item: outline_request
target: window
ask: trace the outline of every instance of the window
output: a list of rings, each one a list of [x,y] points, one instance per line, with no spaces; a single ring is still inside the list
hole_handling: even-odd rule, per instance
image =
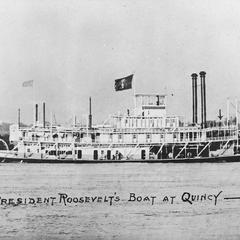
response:
[[[211,137],[211,132],[209,130],[206,134],[207,137]]]
[[[192,140],[192,136],[193,134],[194,133],[190,132],[189,133],[190,142]]]
[[[109,141],[112,142],[113,140],[113,134],[110,134],[109,137]]]
[[[110,160],[111,160],[111,150],[107,150],[107,159]]]
[[[80,159],[82,158],[82,150],[78,150],[77,153],[77,158]]]
[[[147,151],[143,150],[141,152],[141,159],[144,159],[142,160],[146,159],[146,152]]]
[[[135,134],[133,134],[132,137],[133,142],[136,142],[137,140],[137,135]]]
[[[194,140],[198,139],[197,138],[197,132],[194,132]]]
[[[93,153],[94,157],[93,155],[94,160],[98,160],[98,151],[96,150],[95,149]]]
[[[180,141],[183,141],[183,137],[184,135],[181,131],[180,136]]]
[[[146,134],[146,141],[149,142],[151,141],[151,134]]]
[[[121,142],[122,142],[123,138],[122,134],[119,134],[118,137],[118,141]]]

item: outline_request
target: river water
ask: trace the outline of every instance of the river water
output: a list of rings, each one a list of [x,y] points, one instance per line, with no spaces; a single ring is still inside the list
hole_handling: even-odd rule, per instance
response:
[[[129,163],[89,164],[7,164],[1,163],[0,168],[0,239],[165,239],[240,239],[240,199],[236,199],[240,194],[240,163],[205,163],[183,164]]]

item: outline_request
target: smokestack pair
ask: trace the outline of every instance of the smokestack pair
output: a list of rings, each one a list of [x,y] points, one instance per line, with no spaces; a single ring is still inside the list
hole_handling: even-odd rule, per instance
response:
[[[45,115],[45,102],[43,102],[43,128],[45,128],[45,123],[46,122]],[[38,104],[36,104],[35,107],[35,122],[37,125],[38,119]]]
[[[206,72],[202,71],[198,74],[200,75],[201,85],[201,127],[204,128],[206,127],[206,87],[205,80]],[[198,121],[197,106],[197,76],[199,76],[195,73],[194,73],[191,75],[192,79],[192,84],[193,108],[193,124],[196,125]]]

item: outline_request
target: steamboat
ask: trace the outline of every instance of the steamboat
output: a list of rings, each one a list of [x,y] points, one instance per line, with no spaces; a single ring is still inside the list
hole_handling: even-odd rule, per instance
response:
[[[231,122],[229,117],[224,122],[206,121],[206,88],[205,79],[206,73],[203,71],[199,73],[200,79],[200,101],[198,101],[198,76],[195,72],[191,75],[192,79],[192,106],[193,112],[192,123],[186,123],[178,116],[167,116],[166,105],[166,95],[162,94],[134,94],[134,109],[130,112],[128,109],[125,114],[113,114],[108,121],[101,125],[92,125],[91,98],[89,100],[89,111],[88,124],[84,125],[74,124],[70,127],[61,126],[46,122],[45,117],[45,103],[43,103],[43,118],[41,123],[38,118],[38,105],[35,106],[35,123],[29,127],[22,127],[20,124],[20,109],[18,116],[18,123],[10,126],[10,141],[15,147],[11,150],[2,150],[0,153],[0,162],[52,163],[108,163],[141,162],[154,163],[209,162],[227,162],[240,161],[239,146],[239,131],[237,101],[235,106],[236,116]],[[133,75],[124,78],[115,80],[115,91],[131,89]],[[201,102],[201,123],[198,122],[198,102]]]

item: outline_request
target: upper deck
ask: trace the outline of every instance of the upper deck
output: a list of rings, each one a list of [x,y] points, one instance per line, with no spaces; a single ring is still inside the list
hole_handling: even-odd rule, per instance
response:
[[[123,114],[112,115],[111,118],[110,124],[113,128],[122,129],[128,128],[135,129],[133,128],[141,129],[172,128],[176,128],[180,126],[180,120],[179,116],[167,116],[166,109],[166,95],[154,94],[137,94],[133,97],[135,97],[135,107],[131,113],[128,109],[127,113]]]
[[[59,127],[51,129],[50,127],[44,128],[35,127],[29,128],[21,128],[19,129],[17,125],[11,125],[11,133],[10,140],[17,142],[22,141],[39,143],[37,142],[54,143],[74,143],[105,144],[156,144],[163,144],[195,142],[196,143],[212,141],[227,141],[231,139],[237,139],[238,135],[238,130],[235,125],[223,126],[207,128],[202,129],[197,127],[193,127],[163,128],[118,128],[94,128],[90,129],[82,128],[67,128]]]
[[[166,117],[166,95],[152,94],[136,94],[135,97],[135,114],[138,115],[145,116],[158,117],[162,117],[162,118]]]

